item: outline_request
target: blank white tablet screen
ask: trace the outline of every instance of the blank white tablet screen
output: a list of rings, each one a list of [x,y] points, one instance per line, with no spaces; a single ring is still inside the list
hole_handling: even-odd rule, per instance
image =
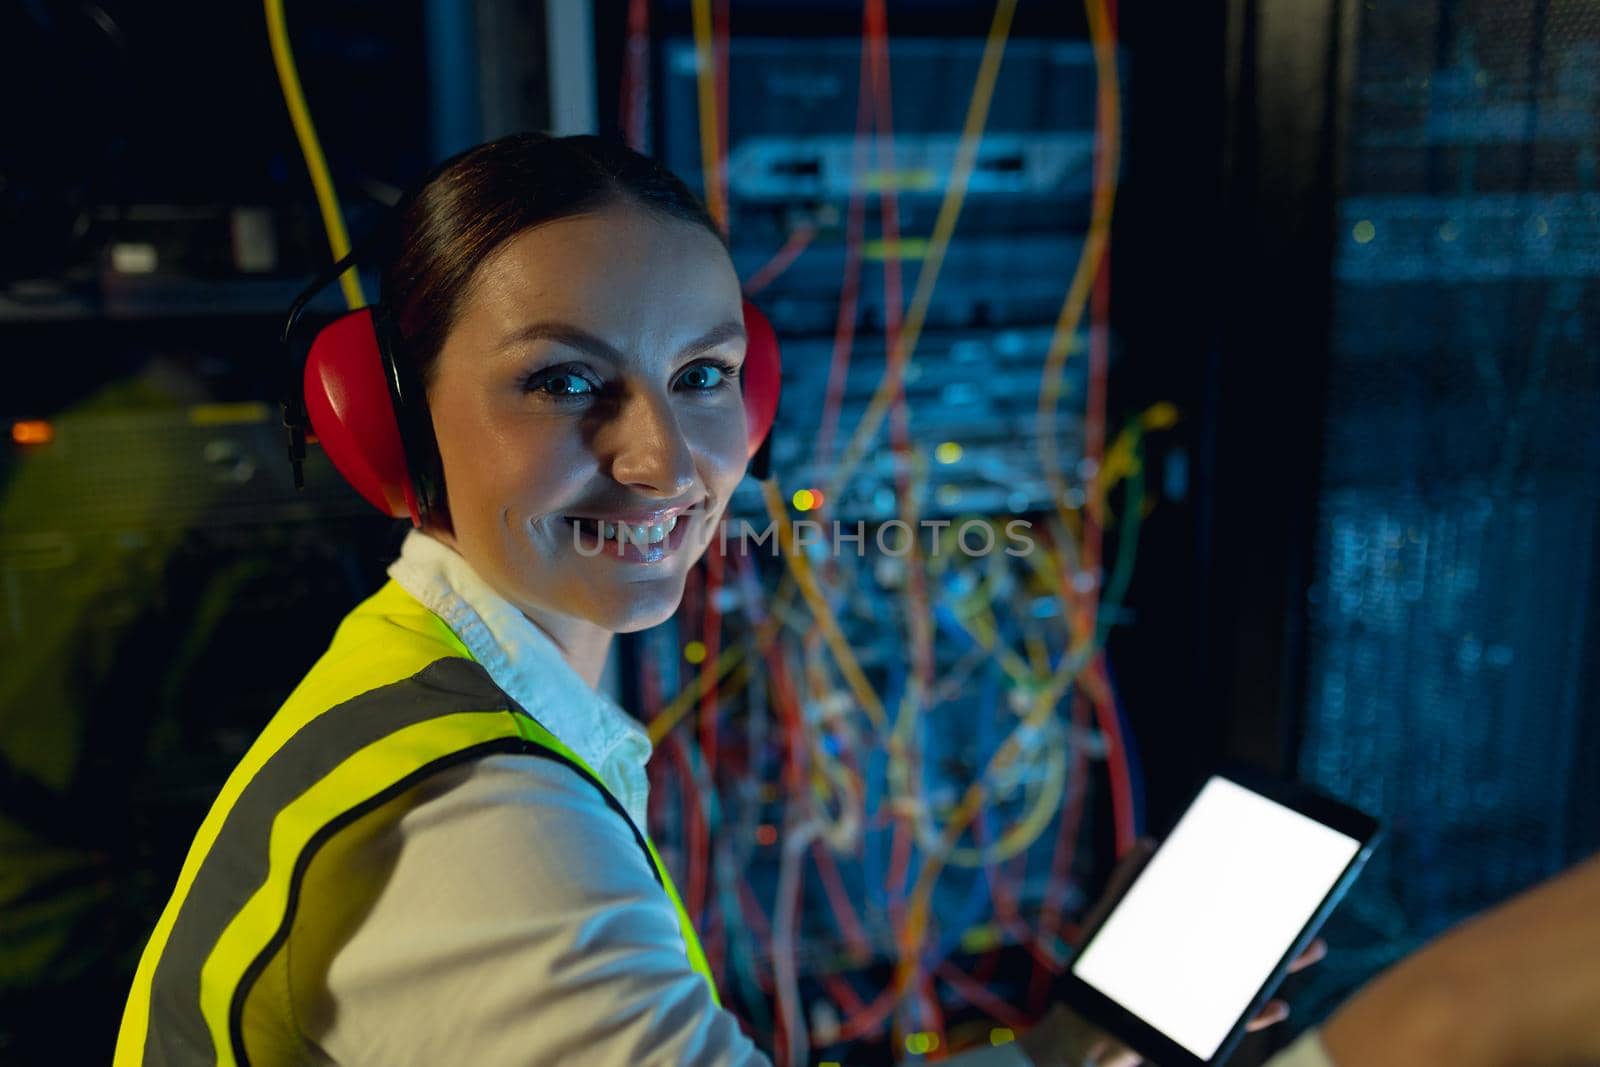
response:
[[[1227,780],[1213,777],[1071,968],[1079,977],[1202,1059],[1212,1056],[1357,852],[1360,842]]]

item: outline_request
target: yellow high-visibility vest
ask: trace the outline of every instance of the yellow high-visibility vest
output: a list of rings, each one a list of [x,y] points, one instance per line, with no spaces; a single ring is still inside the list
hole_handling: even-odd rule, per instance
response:
[[[392,580],[343,619],[330,645],[231,774],[196,835],[177,882],[140,961],[119,1030],[114,1065],[268,1065],[298,1061],[298,1037],[287,1029],[286,982],[257,980],[281,964],[305,869],[339,830],[397,798],[432,773],[487,754],[516,753],[563,762],[589,781],[631,829],[678,916],[690,963],[718,996],[704,953],[670,875],[650,841],[589,766],[502,691],[443,621]]]

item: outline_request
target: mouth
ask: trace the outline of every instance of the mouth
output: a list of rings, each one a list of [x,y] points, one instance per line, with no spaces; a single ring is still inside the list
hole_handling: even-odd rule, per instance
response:
[[[662,517],[659,521],[635,524],[580,516],[567,516],[566,520],[573,530],[574,546],[582,555],[635,563],[656,563],[675,553],[685,539],[693,514],[691,509]]]

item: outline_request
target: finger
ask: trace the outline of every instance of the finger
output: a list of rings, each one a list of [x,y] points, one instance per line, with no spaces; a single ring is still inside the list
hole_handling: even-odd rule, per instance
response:
[[[1292,974],[1311,966],[1320,961],[1327,955],[1328,947],[1325,941],[1320,938],[1316,938],[1307,947],[1289,966],[1288,973]]]
[[[1269,1027],[1281,1022],[1289,1016],[1289,1006],[1284,1000],[1272,999],[1263,1008],[1247,1025],[1247,1032],[1255,1032]]]

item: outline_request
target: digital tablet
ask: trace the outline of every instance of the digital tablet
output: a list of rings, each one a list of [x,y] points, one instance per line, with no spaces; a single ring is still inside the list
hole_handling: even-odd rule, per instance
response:
[[[1211,776],[1104,920],[1088,936],[1062,980],[1061,994],[1080,1014],[1161,1067],[1198,1067],[1223,1063],[1245,1031],[1248,1021],[1263,1007],[1368,858],[1380,831],[1375,818],[1306,788],[1272,781],[1252,772],[1232,771]]]

